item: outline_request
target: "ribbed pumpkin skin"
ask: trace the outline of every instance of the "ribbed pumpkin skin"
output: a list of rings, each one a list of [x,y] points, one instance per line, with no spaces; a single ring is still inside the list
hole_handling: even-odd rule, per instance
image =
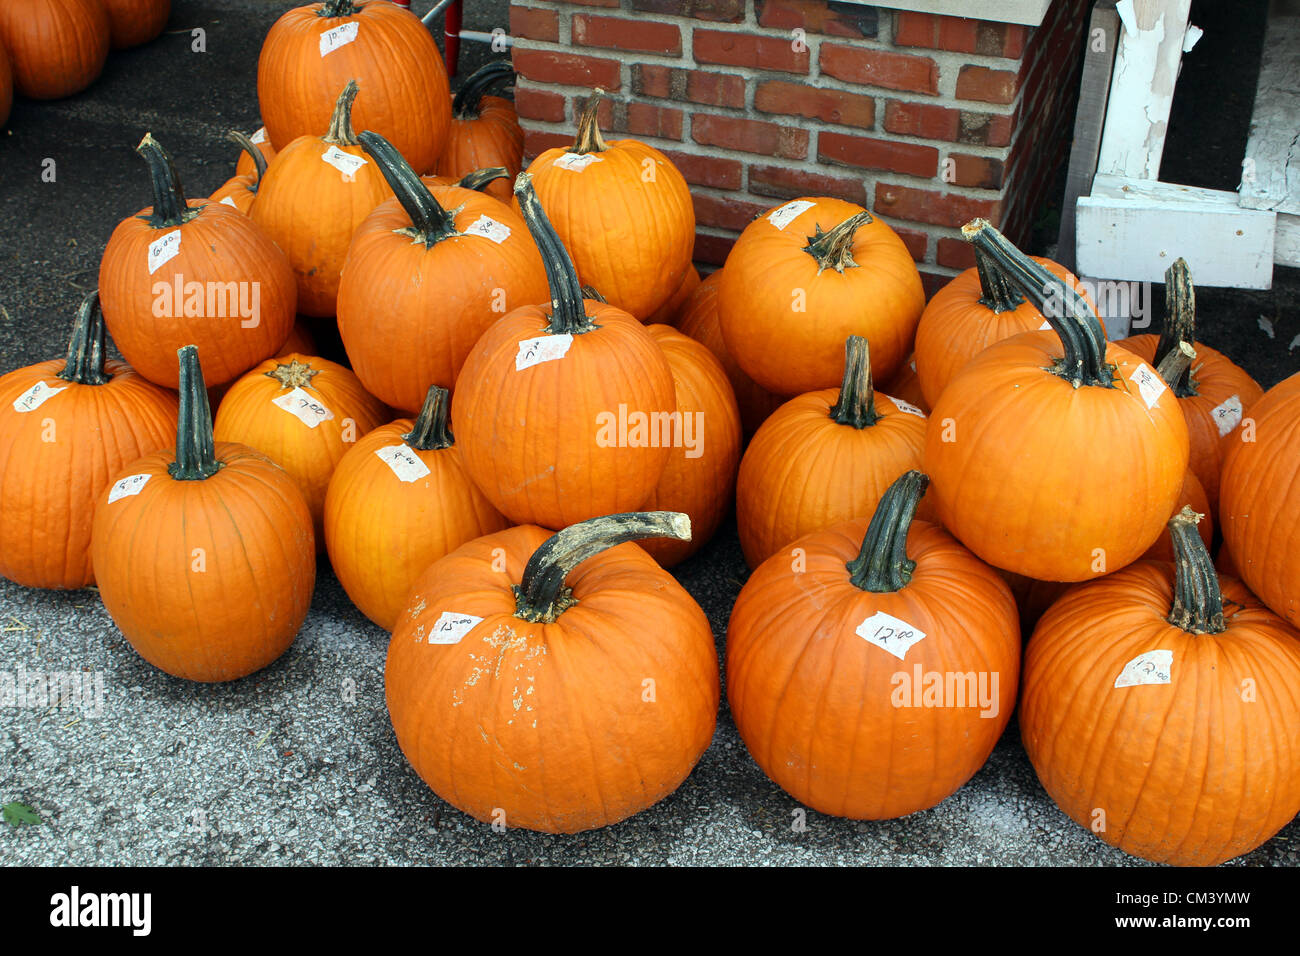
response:
[[[650,415],[676,410],[675,386],[667,358],[644,326],[616,307],[585,301],[585,313],[600,328],[574,336],[565,357],[515,370],[520,341],[542,336],[551,320],[542,306],[523,306],[489,327],[469,355],[458,379],[452,411],[453,429],[468,472],[496,508],[514,522],[558,529],[593,517],[635,511],[655,489],[672,449],[665,447],[620,447],[599,445],[601,414],[618,415],[620,405]]]
[[[741,449],[741,425],[736,401],[722,366],[706,347],[665,325],[647,325],[647,329],[667,356],[676,388],[677,408],[683,419],[683,443],[686,418],[693,415],[692,435],[697,448],[673,447],[659,481],[650,497],[640,506],[641,510],[683,512],[690,516],[692,536],[688,542],[662,538],[644,538],[640,545],[663,567],[672,567],[694,554],[710,540],[731,507]]]
[[[1177,503],[1187,465],[1187,427],[1172,392],[1166,388],[1150,410],[1130,379],[1142,361],[1111,343],[1104,361],[1115,367],[1116,388],[1079,387],[1048,371],[1065,350],[1054,331],[1026,332],[994,345],[975,356],[948,385],[928,420],[924,459],[940,521],[970,549],[994,566],[1043,581],[1081,581],[1116,570],[1135,560],[1156,540]],[[1100,466],[1114,481],[1081,480],[1083,476],[1096,475]]]
[[[839,387],[803,394],[785,403],[763,423],[744,453],[737,482],[737,521],[742,548],[749,568],[755,568],[799,538],[854,518],[871,516],[888,487],[905,472],[920,468],[926,433],[926,419],[900,410],[886,394],[874,392],[875,407],[880,416],[875,424],[861,429],[837,423],[829,414],[840,393]],[[933,507],[923,498],[917,512],[921,519],[932,519]]]
[[[939,527],[922,521],[913,522],[907,538],[907,556],[918,563],[910,583],[895,594],[861,591],[850,582],[846,563],[856,558],[870,520],[864,517],[801,538],[795,543],[804,550],[804,570],[794,571],[788,554],[777,554],[754,571],[738,597],[728,625],[726,655],[727,695],[740,735],[761,769],[794,798],[820,812],[857,819],[890,819],[932,807],[956,791],[984,764],[1010,718],[1015,703],[1020,647],[1015,604],[1003,580]],[[984,718],[977,707],[895,707],[896,674],[912,676],[919,665],[922,673],[997,673],[996,713]],[[928,635],[908,649],[902,661],[856,634],[857,625],[881,610],[913,625]]]
[[[59,358],[0,375],[0,575],[26,587],[80,588],[94,582],[90,551],[92,521],[96,499],[123,466],[174,442],[178,400],[172,393],[150,384],[121,361],[104,362],[110,382],[96,386],[72,383],[56,377],[66,364]],[[13,402],[39,382],[63,390],[29,412],[17,413]]]
[[[694,209],[687,184],[672,162],[655,148],[633,139],[609,141],[605,150],[592,155],[598,159],[579,171],[554,165],[558,159],[575,155],[560,147],[545,150],[528,166],[538,198],[574,263],[581,284],[593,286],[611,304],[644,321],[675,293],[691,263],[695,231]],[[654,170],[653,181],[645,182],[646,170]]]
[[[697,268],[693,265],[690,265],[676,291],[646,320],[646,324],[662,324],[675,327],[685,305],[695,290],[700,286],[702,281]]]
[[[3,38],[0,36],[0,128],[6,123],[11,111],[13,99],[13,68],[8,54],[4,46]]]
[[[205,200],[189,200],[189,208],[202,208],[197,217],[175,228],[182,232],[179,252],[150,275],[148,267],[150,245],[173,230],[153,228],[138,216],[148,215],[152,206],[120,222],[110,238],[101,261],[99,284],[103,314],[111,336],[127,362],[150,381],[174,389],[179,385],[176,350],[194,343],[204,357],[204,381],[209,385],[225,384],[273,354],[285,340],[295,319],[296,288],[288,260],[272,240],[248,217],[226,205]],[[258,324],[245,328],[239,315],[217,318],[154,315],[157,283],[174,284],[174,276],[180,275],[183,283],[238,283],[247,291],[250,304],[253,287],[258,290]]]
[[[851,254],[858,267],[820,271],[817,259],[803,250],[818,226],[826,233],[863,209],[857,205],[830,198],[806,199],[814,204],[779,229],[770,220],[770,212],[747,225],[728,256],[718,293],[718,308],[723,338],[738,363],[761,387],[776,394],[793,395],[837,385],[842,372],[844,340],[854,333],[870,342],[873,376],[882,382],[892,376],[910,350],[917,323],[925,303],[920,277],[903,241],[879,218],[861,226],[854,235]]]
[[[1197,525],[1197,530],[1207,550],[1211,547],[1215,522],[1205,491],[1189,466],[1172,513],[1178,513],[1185,505],[1203,517]],[[1152,546],[1141,557],[1145,559],[1169,561],[1174,561],[1173,542],[1167,527]]]
[[[1300,626],[1300,373],[1294,374],[1271,389],[1246,412],[1254,427],[1254,441],[1244,441],[1248,434],[1241,428],[1225,436],[1219,517],[1225,544],[1245,583],[1270,609],[1294,626]]]
[[[479,101],[479,115],[475,118],[459,118],[452,116],[447,144],[433,170],[439,175],[457,179],[478,169],[501,166],[507,170],[508,177],[493,181],[483,191],[506,204],[512,199],[511,184],[522,168],[524,137],[512,101],[502,97],[485,95]]]
[[[948,382],[977,354],[992,344],[1021,333],[1043,328],[1045,318],[1033,303],[1024,299],[1017,308],[997,313],[980,304],[982,292],[977,269],[973,267],[964,271],[936,293],[926,306],[916,329],[915,356],[920,387],[927,407],[933,407]],[[1028,257],[1073,287],[1079,281],[1069,270],[1052,260],[1042,257]],[[1081,291],[1091,305],[1092,299]]]
[[[255,141],[255,145],[269,164],[276,154],[276,150],[266,133],[265,127],[261,127],[250,136],[255,139],[259,134],[263,137],[261,141]],[[235,176],[253,175],[257,169],[251,157],[241,149],[236,163]]]
[[[217,442],[216,457],[225,466],[212,477],[199,481],[174,481],[167,472],[176,452],[161,451],[132,463],[113,476],[110,484],[130,475],[147,474],[151,476],[139,493],[108,503],[109,489],[100,494],[94,518],[93,553],[100,596],[113,620],[142,658],[173,676],[204,682],[233,680],[255,672],[277,659],[291,644],[308,611],[315,582],[315,550],[309,513],[299,491],[286,473],[267,458],[240,444]]]
[[[8,0],[0,5],[0,40],[6,48],[12,68],[14,86],[20,94],[32,99],[58,99],[82,91],[100,76],[110,48],[110,26],[108,14],[101,0]]]
[[[528,559],[550,533],[536,527],[517,527],[470,542],[430,567],[415,586],[389,646],[385,677],[387,705],[400,747],[416,771],[440,797],[479,820],[490,821],[499,809],[507,826],[567,834],[613,824],[659,801],[680,786],[712,740],[719,697],[716,650],[707,619],[689,595],[636,544],[620,544],[579,565],[566,579],[577,601],[552,624],[528,623],[515,617],[516,600],[510,586],[518,584]],[[457,644],[435,645],[417,641],[447,611],[484,618]],[[492,570],[496,548],[504,552],[505,572]],[[645,701],[646,679],[654,680],[654,703]]]
[[[721,363],[730,382],[740,410],[745,440],[749,440],[766,418],[784,403],[785,398],[768,392],[760,387],[743,371],[727,349],[718,320],[717,307],[717,290],[721,274],[719,270],[705,278],[682,305],[676,324],[679,331],[705,345]]]
[[[506,529],[508,523],[475,487],[464,470],[457,447],[426,450],[412,448],[402,437],[412,430],[413,420],[403,419],[377,428],[361,438],[341,459],[330,481],[324,507],[324,535],[333,570],[353,603],[373,622],[391,633],[414,582],[434,562],[472,539]],[[376,452],[400,444],[429,469],[429,474],[412,482],[403,482]]]
[[[319,3],[293,8],[279,18],[268,33],[259,55],[257,87],[260,112],[271,142],[281,151],[298,136],[315,135],[327,128],[339,91],[354,77],[363,91],[353,113],[354,129],[379,132],[392,143],[418,172],[431,171],[447,140],[450,123],[450,89],[439,50],[427,28],[408,10],[378,0],[356,3],[357,13],[344,17],[320,17],[317,12],[325,5]],[[357,24],[356,39],[320,56],[320,35],[351,23]]]
[[[353,368],[368,391],[395,408],[418,413],[430,383],[454,389],[461,368],[478,339],[491,324],[515,308],[550,301],[543,262],[522,218],[510,207],[480,192],[446,185],[430,190],[448,212],[460,207],[454,219],[460,233],[485,216],[509,228],[511,234],[499,244],[480,235],[463,235],[442,240],[429,247],[393,231],[413,225],[396,198],[381,204],[361,223],[352,240],[338,292],[338,328]]]
[[[1250,375],[1217,350],[1198,342],[1194,345],[1197,355],[1191,373],[1196,382],[1197,395],[1177,399],[1186,421],[1189,435],[1190,464],[1204,490],[1212,511],[1217,514],[1219,506],[1219,489],[1224,455],[1231,442],[1224,443],[1214,410],[1233,395],[1240,398],[1243,416],[1249,417],[1253,406],[1265,393]],[[1117,344],[1149,362],[1154,362],[1160,336],[1151,333],[1120,340]]]
[[[264,362],[233,384],[223,398],[214,419],[214,436],[218,442],[238,442],[261,452],[282,467],[292,477],[303,494],[312,517],[318,547],[324,548],[323,520],[326,492],[335,467],[356,441],[389,418],[383,404],[367,393],[350,370],[324,359],[294,353]],[[312,427],[272,402],[292,391],[267,373],[294,362],[305,363],[319,372],[302,388],[309,398],[323,404],[334,416]]]
[[[127,48],[146,43],[158,37],[166,26],[171,12],[171,0],[101,0],[105,7],[110,21],[111,31],[111,45],[114,50]]]
[[[897,372],[883,387],[883,391],[890,396],[898,398],[920,408],[928,415],[931,407],[921,390],[914,353],[906,359]]]
[[[1186,866],[1209,866],[1248,852],[1272,836],[1300,810],[1300,641],[1235,579],[1221,578],[1228,630],[1219,634],[1192,635],[1166,622],[1173,594],[1173,566],[1144,561],[1097,581],[1074,587],[1043,616],[1026,650],[1019,721],[1026,750],[1048,794],[1076,823],[1093,829],[1097,810],[1104,811],[1105,828],[1093,830],[1107,843],[1146,860]],[[1155,648],[1173,651],[1171,683],[1113,687],[1126,663]],[[1253,702],[1242,699],[1248,685],[1256,690]]]

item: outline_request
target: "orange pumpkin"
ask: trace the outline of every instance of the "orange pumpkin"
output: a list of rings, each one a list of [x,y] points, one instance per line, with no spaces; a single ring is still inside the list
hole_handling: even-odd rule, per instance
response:
[[[136,149],[149,165],[155,204],[120,222],[107,243],[101,262],[98,283],[106,326],[125,359],[141,374],[156,384],[176,388],[179,380],[175,352],[186,344],[196,344],[206,357],[208,385],[226,383],[273,354],[285,340],[294,321],[296,294],[289,262],[273,241],[246,216],[221,203],[186,199],[169,155],[148,133]]]
[[[397,741],[412,767],[439,796],[476,819],[512,828],[571,833],[613,824],[658,802],[681,784],[712,740],[719,697],[716,651],[708,620],[690,595],[631,540],[648,536],[687,537],[690,526],[684,515],[661,512],[601,517],[554,534],[533,526],[516,527],[472,541],[432,565],[416,583],[390,642],[385,672],[386,699]]]
[[[928,415],[930,411],[930,407],[921,390],[916,365],[915,353],[908,357],[895,375],[888,381],[883,390],[886,394],[903,400],[919,408]]]
[[[480,192],[453,186],[428,188],[388,142],[369,132],[361,134],[362,144],[397,196],[379,206],[361,223],[351,241],[338,292],[338,327],[352,367],[368,391],[395,408],[418,412],[431,382],[452,390],[468,354],[485,330],[506,312],[520,306],[548,301],[546,269],[522,219],[510,207]]]
[[[439,175],[457,178],[484,167],[504,166],[510,179],[489,184],[486,192],[508,204],[511,198],[510,184],[522,169],[524,135],[512,102],[502,97],[485,95],[486,90],[499,83],[513,81],[515,73],[508,60],[490,62],[466,78],[452,101],[450,134],[435,168]]]
[[[1048,794],[1071,819],[1127,853],[1152,861],[1187,866],[1212,866],[1258,847],[1300,812],[1300,636],[1261,605],[1238,581],[1217,575],[1188,510],[1170,520],[1176,563],[1142,561],[1102,579],[1074,587],[1043,616],[1026,650],[1019,721],[1025,748]]]
[[[403,419],[378,427],[359,440],[343,457],[330,480],[325,501],[324,524],[325,539],[333,570],[354,604],[383,630],[392,631],[414,583],[430,565],[466,542],[505,529],[509,523],[487,501],[466,475],[447,420],[451,395],[444,389],[432,385],[417,420]]]
[[[266,361],[234,383],[223,398],[217,412],[214,429],[217,441],[238,442],[265,454],[287,471],[301,489],[313,520],[318,548],[324,549],[323,525],[325,496],[333,471],[353,443],[389,418],[382,403],[367,393],[351,371],[325,359],[293,353]]]
[[[727,695],[737,728],[756,764],[791,796],[819,812],[857,819],[890,819],[932,807],[959,789],[986,761],[1007,724],[1015,704],[1020,652],[1016,607],[1004,581],[940,527],[912,519],[927,478],[915,470],[899,478],[882,499],[872,518],[859,517],[798,539],[799,561],[778,553],[754,571],[738,597],[728,625],[726,653]]]
[[[1200,517],[1197,529],[1207,549],[1212,545],[1214,523],[1206,494],[1190,466],[1184,477],[1184,482],[1177,499],[1178,503],[1175,507],[1175,513],[1181,512],[1185,507]],[[1167,526],[1151,547],[1141,556],[1145,559],[1168,561],[1174,560],[1173,542]]]
[[[702,281],[698,271],[692,264],[687,270],[679,287],[662,306],[646,320],[647,324],[663,324],[675,327],[685,304],[695,290],[700,286]]]
[[[90,551],[92,518],[96,499],[123,466],[170,443],[178,406],[173,394],[146,381],[123,363],[104,359],[104,325],[97,310],[98,296],[94,291],[84,299],[76,317],[66,359],[41,362],[0,376],[0,575],[28,587],[81,588],[93,582]]]
[[[276,156],[276,150],[267,136],[265,127],[261,127],[249,136],[249,142],[255,145],[267,164]],[[236,163],[235,176],[245,176],[253,174],[257,169],[257,165],[250,154],[241,149]]]
[[[102,0],[110,21],[112,49],[117,50],[144,44],[158,37],[166,27],[171,11],[171,0]]]
[[[263,154],[253,142],[238,131],[232,130],[228,133],[227,138],[239,144],[244,153],[253,165],[253,171],[247,174],[236,174],[209,196],[210,201],[229,205],[248,215],[267,167],[267,162]]]
[[[297,282],[299,312],[312,317],[334,317],[341,273],[353,234],[370,213],[393,194],[381,170],[367,158],[351,126],[352,102],[358,97],[358,84],[351,80],[340,95],[328,131],[322,136],[301,136],[282,148],[268,167],[249,215],[286,252]]]
[[[57,99],[75,94],[89,86],[100,76],[110,48],[110,21],[102,0],[8,0],[0,5],[0,42],[6,48],[13,72],[13,84],[19,93],[31,99]]]
[[[868,344],[862,337],[850,336],[846,344],[843,377],[840,388],[819,390],[791,399],[772,414],[758,431],[742,458],[737,485],[737,525],[747,564],[753,569],[797,539],[847,520],[872,515],[885,492],[899,476],[920,466],[926,431],[926,417],[917,408],[873,390]]]
[[[718,293],[718,309],[723,338],[736,361],[760,386],[776,394],[793,395],[835,386],[841,376],[843,343],[849,335],[859,335],[870,341],[874,376],[884,382],[896,372],[909,351],[925,300],[920,278],[910,253],[892,228],[855,204],[828,198],[804,198],[791,201],[750,222],[729,253]]]
[[[93,526],[92,553],[100,595],[113,621],[143,658],[173,676],[204,682],[233,680],[251,674],[277,659],[290,646],[308,611],[315,582],[315,550],[309,511],[295,483],[278,465],[244,445],[214,442],[211,418],[196,350],[191,346],[181,349],[181,398],[175,449],[150,454],[119,470],[97,500]]]
[[[339,91],[353,77],[368,94],[358,105],[353,120],[357,128],[385,135],[418,172],[431,171],[447,142],[451,119],[451,98],[442,56],[428,29],[411,11],[382,0],[328,0],[292,8],[275,21],[263,44],[258,61],[257,92],[263,122],[274,148],[282,150],[298,137],[316,134],[327,126]]]
[[[596,116],[603,91],[598,90],[587,100],[572,147],[546,149],[527,167],[541,203],[574,263],[581,282],[599,290],[610,304],[645,321],[675,293],[691,265],[695,236],[695,212],[686,182],[671,161],[658,150],[633,138],[606,142],[600,133]]]
[[[1079,581],[1115,570],[1135,561],[1155,541],[1177,502],[1187,467],[1187,429],[1175,400],[1154,369],[1131,353],[1107,342],[1089,303],[1046,269],[1022,254],[984,220],[975,220],[963,229],[1005,275],[1047,318],[1052,330],[1023,333],[989,347],[972,359],[944,390],[929,419],[924,456],[942,524],[984,560],[1000,568],[1044,581]],[[1101,470],[1124,480],[1089,480]]]
[[[452,419],[467,471],[495,507],[514,522],[561,528],[589,518],[638,508],[656,488],[671,452],[651,431],[651,424],[667,420],[678,407],[670,364],[653,337],[634,317],[612,305],[584,300],[573,264],[541,206],[526,172],[516,184],[516,195],[547,272],[551,300],[547,304],[522,306],[488,327],[470,353],[458,379]],[[612,417],[617,420],[616,435],[601,425]]]

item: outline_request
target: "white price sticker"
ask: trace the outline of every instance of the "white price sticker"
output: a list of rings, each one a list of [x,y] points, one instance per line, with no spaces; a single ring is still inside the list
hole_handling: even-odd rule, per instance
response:
[[[12,404],[15,411],[19,413],[31,412],[43,404],[55,395],[67,388],[67,386],[54,387],[42,381],[37,383],[17,398]]]
[[[379,449],[374,453],[386,463],[401,482],[412,483],[430,474],[430,470],[408,445],[404,443]]]
[[[1038,328],[1039,331],[1049,330],[1049,332],[1052,328],[1051,322],[1045,319],[1041,325]]]
[[[260,144],[267,141],[267,134],[264,125],[251,135],[250,140],[253,144]]]
[[[510,228],[504,224],[496,221],[485,215],[481,215],[478,220],[468,227],[463,234],[469,236],[478,236],[488,239],[497,244],[504,242],[511,234]]]
[[[1221,437],[1226,435],[1234,429],[1241,422],[1243,415],[1243,406],[1239,395],[1235,394],[1226,399],[1212,410],[1212,415]]]
[[[540,336],[536,338],[521,340],[518,344],[515,366],[517,371],[546,362],[557,360],[565,356],[573,341],[573,335],[569,333]]]
[[[1143,653],[1130,661],[1123,667],[1114,684],[1114,688],[1120,688],[1148,684],[1167,684],[1171,683],[1173,651],[1165,649],[1158,649]]]
[[[865,640],[879,647],[902,661],[907,651],[914,645],[926,637],[925,633],[912,625],[884,612],[878,612],[863,621],[854,631]]]
[[[148,270],[151,275],[160,267],[179,253],[182,235],[180,229],[175,229],[150,244],[148,248]]]
[[[360,23],[352,21],[326,31],[319,36],[319,51],[322,58],[335,51],[341,47],[356,40]]]
[[[333,413],[318,400],[300,387],[296,387],[290,391],[273,399],[274,404],[297,418],[310,428],[315,428],[322,422],[335,419]]]
[[[231,196],[226,196],[220,201],[221,203],[232,207],[238,209],[237,205]]]
[[[798,216],[815,205],[813,202],[805,200],[794,200],[778,208],[768,215],[768,221],[779,230],[783,230]]]
[[[559,168],[577,172],[581,172],[594,163],[603,161],[599,156],[593,153],[584,154],[567,152],[554,160],[552,165]]]
[[[444,611],[434,625],[428,637],[428,644],[450,645],[458,643],[468,633],[484,619],[480,617]]]
[[[340,150],[337,146],[331,145],[322,155],[322,161],[339,170],[343,174],[345,181],[352,181],[357,171],[369,162],[366,158],[350,154]]]
[[[889,396],[891,402],[902,412],[924,418],[926,417],[925,413],[921,408],[895,397]]]
[[[152,476],[146,473],[141,473],[122,478],[111,487],[107,502],[112,503],[122,498],[137,495],[141,492]]]
[[[1140,363],[1131,374],[1130,379],[1138,388],[1140,394],[1148,408],[1154,407],[1162,394],[1166,391],[1167,387],[1157,372],[1145,363]]]

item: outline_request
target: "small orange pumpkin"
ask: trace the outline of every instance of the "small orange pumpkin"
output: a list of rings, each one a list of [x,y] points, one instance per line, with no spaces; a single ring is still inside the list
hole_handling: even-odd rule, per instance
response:
[[[90,86],[102,72],[110,47],[110,20],[102,0],[8,0],[0,5],[0,42],[6,48],[12,68],[14,86],[20,94],[32,99],[56,99],[72,95]]]
[[[247,174],[237,174],[212,193],[208,200],[231,206],[248,215],[267,167],[267,162],[261,150],[249,139],[237,130],[231,130],[226,137],[239,144],[243,152],[253,165],[253,170]]]
[[[171,12],[171,0],[102,0],[110,20],[112,49],[117,50],[144,44],[157,38],[165,28]]]
[[[489,62],[466,78],[452,100],[450,134],[435,168],[436,174],[457,178],[484,167],[504,166],[509,180],[491,183],[485,191],[507,204],[511,198],[510,184],[522,169],[524,135],[512,102],[502,97],[485,95],[486,91],[498,83],[513,82],[515,73],[508,60]]]

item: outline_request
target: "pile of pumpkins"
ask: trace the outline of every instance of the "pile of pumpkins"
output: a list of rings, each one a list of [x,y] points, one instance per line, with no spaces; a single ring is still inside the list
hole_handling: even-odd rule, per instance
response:
[[[570,833],[622,821],[676,790],[712,741],[721,689],[713,633],[700,607],[665,569],[696,552],[734,507],[749,576],[726,633],[727,700],[753,760],[792,797],[828,815],[885,820],[936,806],[983,766],[1019,701],[1023,743],[1047,791],[1068,815],[1109,843],[1150,861],[1214,864],[1256,848],[1300,811],[1300,374],[1266,393],[1225,356],[1195,341],[1194,287],[1181,259],[1169,272],[1164,332],[1109,343],[1093,304],[1061,266],[1024,255],[982,219],[963,229],[978,263],[926,302],[913,260],[890,226],[856,205],[820,196],[792,199],[750,222],[721,269],[702,281],[691,263],[695,216],[685,180],[662,153],[633,139],[605,141],[597,125],[599,91],[587,101],[573,146],[546,150],[522,172],[522,137],[508,101],[486,93],[512,74],[498,63],[469,78],[453,100],[433,41],[414,15],[388,3],[333,0],[288,11],[266,37],[257,80],[264,130],[246,139],[237,175],[208,200],[187,200],[169,155],[150,135],[138,146],[152,179],[153,205],[121,221],[104,252],[97,291],[78,310],[68,355],[0,377],[0,574],[29,587],[97,587],[112,618],[141,656],[171,674],[201,682],[239,679],[281,656],[305,620],[322,548],[357,608],[389,632],[386,701],[403,754],[438,795],[481,821]],[[347,365],[313,355],[313,336],[335,322]],[[106,329],[127,363],[104,359]]]

